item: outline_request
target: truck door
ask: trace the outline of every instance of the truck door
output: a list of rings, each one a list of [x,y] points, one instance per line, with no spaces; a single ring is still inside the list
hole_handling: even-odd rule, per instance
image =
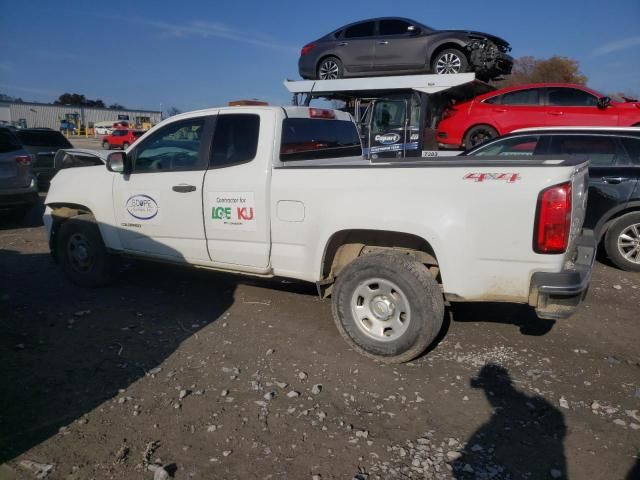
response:
[[[267,273],[269,266],[270,244],[270,223],[268,201],[276,116],[275,112],[257,109],[243,109],[242,113],[221,111],[215,123],[209,166],[204,179],[203,210],[208,252],[214,264],[231,269],[241,266],[243,270],[253,269],[255,273]]]
[[[214,117],[200,116],[170,123],[129,149],[127,155],[131,162],[131,174],[115,176],[113,187],[114,210],[121,242],[125,250],[182,262],[209,263],[202,217],[202,186],[208,159],[212,126]]]
[[[406,154],[406,145],[410,140],[410,133],[408,129],[408,101],[405,99],[381,99],[374,102],[369,120],[368,157],[372,159],[404,159]]]

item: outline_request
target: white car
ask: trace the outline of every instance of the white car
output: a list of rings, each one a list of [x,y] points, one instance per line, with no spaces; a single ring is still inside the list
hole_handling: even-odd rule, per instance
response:
[[[565,318],[580,304],[588,287],[595,250],[593,238],[582,231],[587,191],[587,162],[557,158],[440,160],[424,162],[371,163],[362,158],[359,134],[349,113],[316,108],[271,106],[210,109],[174,116],[153,128],[124,152],[110,152],[105,165],[63,169],[55,176],[48,193],[44,218],[52,251],[69,279],[80,286],[98,286],[112,281],[119,254],[195,267],[267,277],[280,276],[315,282],[322,296],[332,295],[334,318],[339,331],[352,347],[364,354],[388,362],[408,361],[423,352],[437,335],[443,322],[445,302],[506,301],[532,305],[543,318]]]
[[[105,121],[103,122],[98,122],[94,124],[94,129],[95,135],[110,135],[113,131],[113,125],[115,121]]]

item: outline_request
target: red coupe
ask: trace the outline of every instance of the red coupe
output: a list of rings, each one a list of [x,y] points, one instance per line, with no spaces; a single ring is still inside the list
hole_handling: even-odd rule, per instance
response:
[[[458,103],[445,110],[437,129],[438,142],[448,146],[470,148],[485,141],[521,128],[548,126],[640,126],[640,101],[625,98],[613,99],[581,85],[567,84],[539,83],[506,88],[481,95],[469,101]]]

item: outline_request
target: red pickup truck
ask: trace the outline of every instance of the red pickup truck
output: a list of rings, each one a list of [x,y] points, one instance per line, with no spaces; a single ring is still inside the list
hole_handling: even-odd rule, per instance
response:
[[[146,132],[144,130],[124,129],[115,129],[111,134],[103,137],[102,143],[102,147],[108,150],[112,148],[120,148],[125,150]]]

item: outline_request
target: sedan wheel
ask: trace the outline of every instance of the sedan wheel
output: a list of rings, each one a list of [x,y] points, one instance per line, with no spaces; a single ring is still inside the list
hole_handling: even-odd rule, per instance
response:
[[[448,49],[439,53],[434,60],[432,66],[433,72],[437,74],[454,74],[463,73],[468,70],[468,62],[466,56],[460,51],[456,49]]]
[[[630,225],[619,234],[617,241],[617,246],[620,253],[627,261],[640,265],[640,223]]]
[[[318,78],[322,80],[327,80],[338,79],[343,77],[343,70],[341,62],[336,58],[331,57],[323,60],[318,69]]]

